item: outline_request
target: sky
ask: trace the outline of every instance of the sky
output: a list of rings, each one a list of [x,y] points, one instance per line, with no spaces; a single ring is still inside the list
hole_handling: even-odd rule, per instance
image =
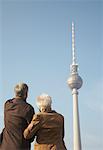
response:
[[[36,97],[43,93],[48,93],[52,98],[52,108],[58,112],[64,115],[65,121],[65,137],[64,139],[68,150],[73,150],[73,123],[72,114],[73,108],[71,91],[67,84],[67,80],[70,75],[70,65],[72,62],[72,56],[71,29],[71,25],[73,20],[75,24],[75,39],[77,62],[79,66],[79,70],[78,71],[83,80],[83,85],[79,91],[78,99],[79,105],[79,110],[80,124],[81,134],[82,150],[103,150],[103,41],[103,1],[97,0],[53,0],[0,0],[0,84],[0,132],[4,126],[3,122],[3,118],[4,104],[7,99],[14,97],[14,86],[19,82],[24,82],[28,84],[29,88],[29,95],[27,101],[34,106],[36,113],[38,110],[36,104]],[[33,143],[32,145],[32,150],[33,150]]]

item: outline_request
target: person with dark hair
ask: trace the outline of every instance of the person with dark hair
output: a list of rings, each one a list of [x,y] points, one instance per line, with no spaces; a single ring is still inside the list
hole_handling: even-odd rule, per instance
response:
[[[34,108],[29,104],[26,101],[28,94],[28,88],[27,84],[23,83],[20,83],[16,85],[14,89],[15,93],[15,97],[13,99],[7,100],[4,106],[4,128],[2,133],[1,134],[1,139],[0,150],[30,150],[32,139],[33,141],[33,138],[28,140],[25,139],[23,135],[24,130],[28,125],[30,123],[35,112],[34,113]]]
[[[25,139],[29,139],[33,137],[34,136],[36,136],[36,142],[34,146],[34,150],[67,150],[64,141],[64,117],[62,115],[51,109],[51,105],[52,101],[51,97],[47,94],[43,94],[38,97],[37,98],[37,105],[39,109],[40,112],[34,115],[32,120],[31,122],[26,129],[25,128],[24,135]]]

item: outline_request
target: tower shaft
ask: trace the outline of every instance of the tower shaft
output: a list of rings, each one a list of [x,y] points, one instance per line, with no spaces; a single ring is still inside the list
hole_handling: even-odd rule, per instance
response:
[[[73,99],[73,150],[81,150],[81,142],[80,131],[79,116],[78,100],[78,93],[77,89],[73,89],[72,91]]]

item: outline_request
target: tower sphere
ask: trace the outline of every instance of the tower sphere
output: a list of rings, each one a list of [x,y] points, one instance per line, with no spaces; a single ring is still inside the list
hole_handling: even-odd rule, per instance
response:
[[[69,85],[70,89],[75,89],[73,88],[77,89],[80,89],[83,83],[82,78],[77,74],[72,74],[67,81],[68,85]]]

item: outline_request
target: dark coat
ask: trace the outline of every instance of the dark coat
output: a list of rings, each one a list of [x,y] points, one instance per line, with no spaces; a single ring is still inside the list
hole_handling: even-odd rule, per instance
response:
[[[27,128],[28,129],[25,129],[24,133],[24,137],[28,139],[35,135],[36,137],[36,142],[34,146],[34,150],[66,150],[66,149],[63,138],[64,138],[64,117],[60,114],[59,114],[54,111],[52,111],[48,113],[44,112],[46,113],[41,113],[41,112],[33,116],[33,118],[31,122]]]
[[[23,132],[24,130],[28,125],[30,123],[34,113],[34,111],[33,107],[24,100],[22,99],[11,99],[6,102],[4,108],[4,124],[5,126],[3,132],[3,138],[2,143],[0,147],[0,150],[30,150],[31,140],[32,139],[28,140],[24,139]]]

